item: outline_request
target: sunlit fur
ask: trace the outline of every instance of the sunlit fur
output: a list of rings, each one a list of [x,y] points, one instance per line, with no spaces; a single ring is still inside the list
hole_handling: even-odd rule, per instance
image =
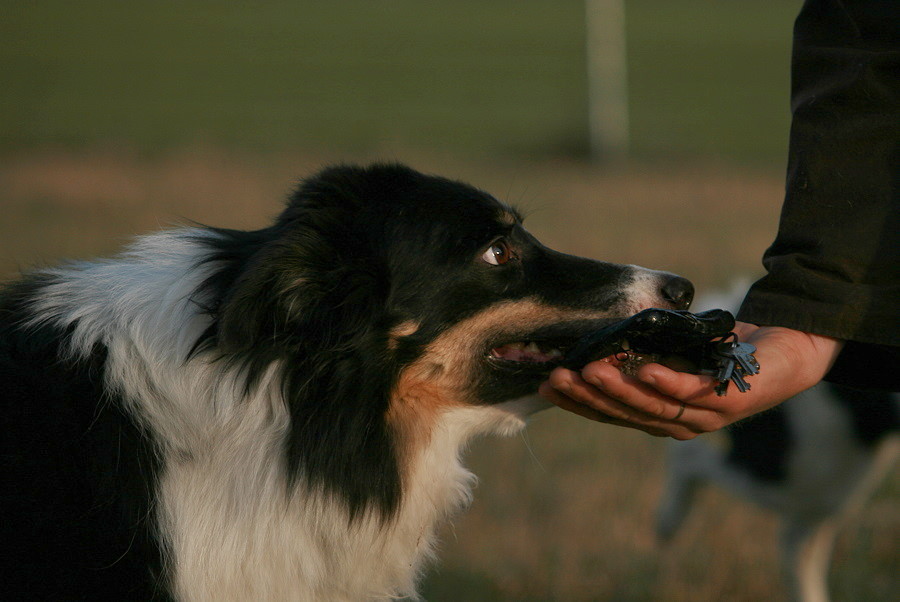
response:
[[[561,340],[650,304],[664,305],[658,291],[671,275],[566,256],[544,248],[522,228],[518,213],[477,189],[396,166],[331,168],[303,183],[273,227],[251,232],[190,227],[144,236],[115,259],[76,263],[38,272],[7,286],[0,297],[0,375],[7,392],[4,410],[14,434],[3,446],[12,485],[4,496],[8,566],[5,591],[43,599],[354,600],[416,597],[416,580],[435,551],[435,528],[469,504],[474,476],[461,465],[460,454],[473,436],[516,433],[543,403],[530,396],[549,371],[491,365],[486,356],[492,344],[544,331]],[[489,266],[479,259],[497,236],[507,237],[518,256],[507,266]]]

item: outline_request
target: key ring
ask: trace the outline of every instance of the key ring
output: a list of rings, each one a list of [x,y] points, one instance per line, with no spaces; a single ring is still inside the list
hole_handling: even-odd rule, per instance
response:
[[[730,332],[717,339],[712,340],[716,343],[723,343],[728,342],[729,339],[732,339],[732,343],[738,343],[738,335],[734,332]]]

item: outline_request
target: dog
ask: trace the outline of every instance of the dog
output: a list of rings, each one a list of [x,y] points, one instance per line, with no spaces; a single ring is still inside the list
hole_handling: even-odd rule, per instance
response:
[[[690,281],[672,274],[570,256],[542,246],[523,226],[521,213],[474,187],[393,164],[330,167],[302,182],[272,225],[254,232],[190,226],[143,236],[118,257],[41,270],[6,285],[0,296],[0,359],[5,421],[2,500],[5,598],[20,600],[349,600],[415,598],[417,577],[434,554],[436,526],[457,514],[470,502],[473,477],[461,464],[460,452],[473,436],[519,432],[530,414],[549,405],[532,394],[579,335],[649,307],[687,308],[694,292]]]
[[[662,541],[670,541],[690,512],[695,493],[703,484],[715,484],[778,514],[781,524],[781,569],[793,600],[804,602],[828,602],[827,578],[835,539],[841,527],[851,522],[887,475],[900,454],[900,396],[884,392],[859,390],[823,382],[774,408],[724,429],[719,443],[703,436],[689,441],[673,442],[669,450],[666,483],[658,511],[656,532]],[[695,310],[737,306],[744,295],[748,282],[736,282],[730,292],[696,299]]]

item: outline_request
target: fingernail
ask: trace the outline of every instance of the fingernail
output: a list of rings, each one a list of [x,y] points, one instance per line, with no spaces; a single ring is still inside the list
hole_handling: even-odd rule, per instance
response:
[[[599,389],[604,388],[604,382],[601,378],[594,376],[590,376],[585,378],[590,384]]]

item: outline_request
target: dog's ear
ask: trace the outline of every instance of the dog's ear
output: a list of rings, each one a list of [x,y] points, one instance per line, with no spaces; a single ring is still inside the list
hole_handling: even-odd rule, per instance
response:
[[[324,195],[320,179],[314,196],[309,194],[310,184],[303,187],[294,195],[288,208],[275,225],[267,230],[264,239],[253,254],[245,259],[218,312],[217,343],[224,352],[237,352],[250,349],[297,350],[302,348],[337,351],[362,338],[380,320],[388,290],[388,278],[382,251],[372,241],[376,239],[367,229],[373,225],[360,217],[359,197],[347,194],[346,186],[338,195],[333,189]]]
[[[309,258],[290,250],[277,248],[264,250],[253,257],[224,300],[219,313],[217,340],[219,347],[226,352],[237,352],[252,349],[296,349],[300,347],[335,350],[366,334],[378,322],[386,293],[386,279],[381,271],[357,259],[338,265],[323,266],[324,261]]]
[[[276,247],[267,244],[243,262],[233,282],[225,291],[217,312],[216,329],[216,341],[219,348],[227,353],[246,351],[255,348],[260,350],[278,341],[278,332],[284,332],[287,328],[291,311],[292,299],[284,290],[285,270],[285,259]]]

